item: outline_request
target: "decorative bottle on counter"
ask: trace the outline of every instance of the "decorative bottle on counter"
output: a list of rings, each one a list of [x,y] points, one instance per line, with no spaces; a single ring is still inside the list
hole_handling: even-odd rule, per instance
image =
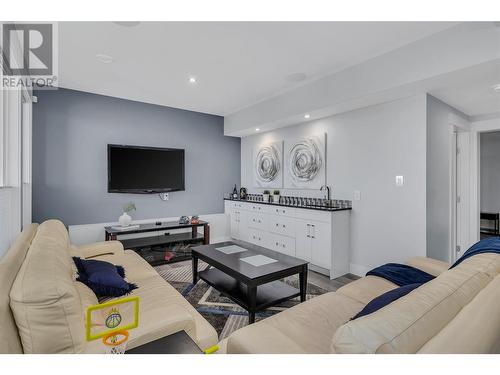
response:
[[[236,185],[236,183],[233,190],[232,197],[234,199],[238,199],[238,193]]]

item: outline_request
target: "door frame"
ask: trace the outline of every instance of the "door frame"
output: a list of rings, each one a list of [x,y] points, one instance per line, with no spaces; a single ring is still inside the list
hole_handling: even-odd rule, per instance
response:
[[[481,178],[480,173],[480,133],[486,133],[500,131],[500,118],[497,118],[492,121],[481,121],[472,124],[470,134],[470,210],[471,214],[469,239],[470,239],[471,244],[480,240],[480,221],[481,199],[480,195],[481,189],[480,182]]]
[[[470,153],[471,149],[470,145],[471,135],[470,137],[471,125],[467,120],[454,114],[450,114],[448,119],[449,125],[450,158],[449,165],[449,195],[450,199],[449,204],[449,261],[452,262],[456,259],[456,252],[458,243],[457,238],[461,238],[460,243],[461,247],[465,248],[469,246],[471,240],[469,228],[471,223],[470,216],[471,203],[470,194]],[[465,211],[459,216],[457,209],[457,186],[459,183],[458,176],[466,176],[466,181],[460,186],[462,203]],[[460,151],[462,155],[469,155],[465,159],[461,158],[462,163],[458,163],[458,146],[460,142]],[[459,139],[460,135],[468,136],[468,142]],[[459,232],[460,228],[466,228],[464,233]]]

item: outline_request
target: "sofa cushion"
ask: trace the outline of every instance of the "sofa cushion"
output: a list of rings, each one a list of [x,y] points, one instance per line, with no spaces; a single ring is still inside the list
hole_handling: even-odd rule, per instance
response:
[[[104,261],[91,259],[92,260],[85,260],[77,257],[73,257],[78,273],[77,281],[81,282],[88,286],[98,297],[118,297],[123,296],[129,293],[138,287],[135,284],[129,283],[124,279],[125,275],[124,267]]]
[[[437,276],[442,273],[448,270],[450,266],[449,263],[434,259],[426,257],[412,257],[405,263],[408,265],[417,268],[430,274],[434,276]]]
[[[129,280],[132,280],[137,283],[138,281],[149,278],[159,276],[155,269],[148,264],[143,258],[134,251],[130,250],[126,250],[122,255],[106,255],[100,256],[93,258],[93,259],[106,261],[117,265],[121,265],[126,271],[126,275]]]
[[[121,255],[110,255],[100,256],[94,259],[105,260],[114,264],[124,265],[128,280],[137,284],[138,288],[132,292],[130,296],[139,296],[139,327],[130,331],[130,336],[127,345],[129,349],[184,329],[188,335],[196,342],[201,349],[207,349],[217,343],[217,335],[214,329],[179,292],[169,284],[141,257],[133,251],[127,250]],[[95,341],[86,344],[85,353],[100,353],[104,349],[100,342]]]
[[[446,354],[482,354],[491,353],[500,354],[500,276],[496,276],[494,280],[487,285],[468,305],[464,307],[456,317],[442,330],[422,347],[418,353],[429,354],[439,353]]]
[[[0,258],[0,353],[7,354],[19,354],[23,352],[22,346],[15,321],[9,304],[10,300],[9,294],[12,286],[25,258],[29,248],[38,228],[38,224],[31,224],[26,226],[21,234],[15,240],[6,254]]]
[[[433,280],[425,284],[393,303],[370,315],[352,321],[344,325],[337,330],[332,343],[332,352],[343,353],[415,353],[430,339],[445,327],[500,271],[500,256],[493,254],[482,254],[468,259],[455,268],[443,273]]]
[[[83,351],[85,338],[83,312],[79,295],[73,277],[73,262],[68,251],[67,233],[63,224],[59,221],[51,220],[40,225],[23,264],[16,277],[10,293],[10,304],[25,353],[78,353]]]
[[[362,309],[363,304],[341,294],[331,292],[314,298],[295,306],[280,313],[243,328],[233,333],[227,341],[227,353],[327,353],[333,336],[336,330]]]
[[[336,292],[343,295],[351,298],[365,305],[367,304],[375,298],[393,289],[397,288],[397,285],[384,279],[374,276],[367,276],[352,282],[338,289]]]
[[[354,320],[364,316],[368,315],[377,311],[400,298],[406,295],[423,284],[416,283],[402,286],[398,288],[391,290],[375,298],[371,301],[357,314],[351,319]]]

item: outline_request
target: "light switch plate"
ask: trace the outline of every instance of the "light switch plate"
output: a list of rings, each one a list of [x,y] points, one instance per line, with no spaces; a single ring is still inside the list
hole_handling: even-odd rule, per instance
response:
[[[395,183],[397,187],[400,187],[404,185],[404,177],[401,175],[395,177]]]

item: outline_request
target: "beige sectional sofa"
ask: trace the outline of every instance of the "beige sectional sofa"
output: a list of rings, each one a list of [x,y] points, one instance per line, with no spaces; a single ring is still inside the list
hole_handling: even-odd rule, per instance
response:
[[[368,276],[346,285],[335,292],[322,295],[237,331],[220,344],[220,353],[500,353],[500,254],[481,254],[468,259],[450,271],[447,263],[425,258],[413,258],[407,263],[438,277],[376,312],[356,320],[350,321],[370,300],[397,286],[381,278]],[[75,270],[71,256],[92,257],[124,266],[129,280],[140,287],[131,294],[140,296],[140,327],[130,332],[129,349],[183,329],[203,350],[217,343],[217,334],[211,325],[171,286],[167,283],[141,258],[133,251],[125,251],[119,242],[112,241],[77,247],[70,245],[67,230],[60,221],[50,220],[40,225],[32,224],[24,230],[4,257],[0,259],[0,353],[103,353],[103,347],[98,341],[87,343],[84,336],[84,316],[87,306],[98,303],[91,290],[75,280]]]
[[[194,308],[145,261],[133,251],[125,251],[119,241],[96,243],[88,246],[78,247],[70,245],[67,230],[61,222],[56,220],[49,220],[40,225],[32,224],[23,231],[0,262],[0,353],[103,353],[104,347],[98,340],[90,343],[85,340],[84,316],[87,307],[97,303],[97,299],[93,292],[83,284],[75,281],[75,268],[71,256],[90,257],[121,265],[125,268],[127,279],[139,286],[131,295],[140,295],[140,312],[139,327],[131,331],[127,348],[131,348],[184,329],[202,350],[217,344],[217,335],[215,330]]]
[[[370,300],[398,286],[379,277],[368,276],[351,283],[334,292],[325,294],[295,306],[278,314],[236,331],[220,344],[221,352],[230,353],[463,353],[500,353],[500,254],[479,254],[466,260],[449,271],[449,264],[427,258],[414,258],[407,263],[438,277],[396,301],[369,315],[350,321]]]

